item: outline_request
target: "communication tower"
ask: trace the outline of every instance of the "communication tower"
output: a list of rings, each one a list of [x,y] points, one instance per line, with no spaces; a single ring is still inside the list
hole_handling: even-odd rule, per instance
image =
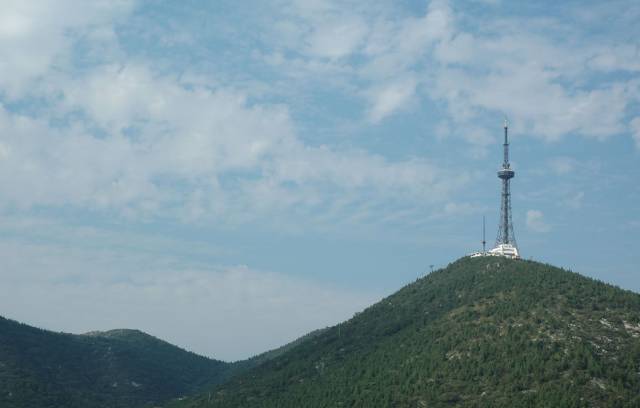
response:
[[[520,258],[519,253],[513,229],[511,203],[510,180],[515,176],[515,172],[511,169],[509,161],[508,123],[505,118],[504,125],[503,164],[501,169],[497,173],[498,177],[502,182],[500,221],[495,247],[489,251],[489,255],[495,255],[504,256],[510,258]]]

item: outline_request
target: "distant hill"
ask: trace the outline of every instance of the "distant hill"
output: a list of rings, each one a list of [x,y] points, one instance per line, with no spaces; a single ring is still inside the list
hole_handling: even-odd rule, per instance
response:
[[[157,403],[200,390],[203,386],[216,384],[226,379],[233,370],[233,364],[212,360],[186,351],[142,332],[134,330],[116,330],[77,335],[49,332],[0,317],[0,408],[33,408],[60,407],[68,408],[119,407],[140,407]]]
[[[170,407],[279,407],[431,407],[452,406],[475,407],[640,407],[640,295],[554,267],[530,261],[486,257],[482,258],[464,258],[409,285],[347,321],[300,342],[274,358],[198,396],[171,403]]]

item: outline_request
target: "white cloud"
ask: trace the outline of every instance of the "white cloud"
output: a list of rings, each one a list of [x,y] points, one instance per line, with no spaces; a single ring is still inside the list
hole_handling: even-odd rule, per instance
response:
[[[117,50],[119,39],[113,28],[113,20],[131,10],[130,2],[98,3],[88,6],[70,1],[61,5],[45,2],[30,8],[19,2],[11,2],[1,46],[30,60],[41,56],[33,70],[11,65],[0,87],[18,98],[33,96],[46,99],[48,106],[35,115],[19,113],[0,105],[0,185],[5,193],[0,202],[1,207],[67,206],[115,212],[128,217],[170,216],[189,221],[206,218],[227,222],[279,212],[285,214],[292,208],[329,206],[340,193],[352,203],[341,207],[345,212],[364,200],[406,206],[417,200],[437,203],[466,181],[465,173],[449,184],[441,183],[437,168],[424,160],[389,161],[383,157],[355,149],[341,151],[327,146],[307,147],[298,136],[286,105],[249,102],[252,90],[195,78],[187,72],[183,75],[159,74],[149,61],[127,59],[124,53],[115,53],[106,65],[99,58],[81,69],[70,62],[78,41],[91,41],[84,53],[100,52],[105,42]],[[307,55],[300,65],[314,70],[343,69],[333,61],[357,53],[370,31],[363,17],[343,11],[332,2],[311,2],[296,3],[294,17],[278,22],[278,29],[290,32],[280,46],[298,47],[299,55]],[[378,121],[409,104],[415,92],[416,81],[407,77],[371,91],[371,120]],[[428,15],[403,27],[403,53],[418,52],[420,45],[436,36],[446,18],[434,5]],[[36,81],[38,86],[9,85]],[[73,11],[55,18],[64,9]],[[400,27],[394,27],[397,42]],[[300,23],[312,22],[310,29]]]
[[[115,211],[128,216],[146,216],[167,215],[189,220],[207,218],[219,221],[222,213],[226,222],[277,213],[287,214],[290,208],[302,206],[313,207],[328,205],[337,192],[342,192],[353,200],[395,201],[407,205],[416,201],[439,202],[466,181],[464,171],[457,179],[444,183],[438,175],[440,170],[426,161],[415,159],[393,162],[364,151],[305,146],[297,136],[287,109],[281,105],[250,105],[242,92],[234,89],[184,85],[177,78],[155,74],[142,64],[120,65],[96,68],[87,75],[61,81],[62,101],[53,112],[54,117],[81,112],[85,117],[67,126],[52,128],[47,121],[0,110],[0,129],[3,135],[0,182],[5,193],[2,204],[27,208],[37,205],[61,206],[66,205]],[[380,115],[402,102],[393,96],[380,111]],[[102,132],[102,138],[94,135],[95,126]]]
[[[640,46],[633,44],[625,44],[612,47],[604,48],[595,52],[595,54],[590,61],[590,66],[595,69],[606,71],[640,71]]]
[[[472,46],[466,46],[485,56],[470,59],[463,69],[443,67],[438,73],[434,88],[429,91],[434,98],[447,100],[451,117],[459,122],[466,123],[473,122],[488,111],[506,114],[512,121],[515,131],[521,133],[525,131],[549,140],[555,140],[572,133],[598,138],[604,138],[622,131],[626,108],[632,97],[623,84],[615,84],[594,90],[577,90],[559,84],[560,70],[554,66],[561,51],[548,44],[543,44],[549,51],[537,57],[540,61],[529,61],[528,56],[536,39],[521,37],[517,43],[506,40],[485,39],[480,37],[474,39]],[[505,55],[514,62],[505,63]]]
[[[630,124],[631,132],[633,138],[636,144],[636,147],[640,149],[640,117],[635,117],[635,118],[631,120]]]
[[[410,79],[408,79],[401,82],[391,83],[370,91],[372,102],[369,114],[370,120],[375,123],[378,122],[402,108],[411,100],[415,92],[416,82]]]
[[[413,205],[415,198],[445,202],[451,189],[438,182],[438,169],[425,160],[391,161],[367,152],[304,145],[286,105],[253,102],[251,90],[213,80],[190,82],[191,75],[158,74],[149,61],[129,61],[121,55],[110,64],[93,66],[78,74],[64,64],[52,69],[52,61],[69,56],[74,39],[68,32],[87,30],[117,44],[111,21],[131,9],[127,1],[110,6],[103,4],[63,18],[51,29],[49,52],[35,73],[23,77],[11,71],[5,80],[49,76],[45,97],[56,95],[51,111],[40,112],[40,118],[16,115],[5,109],[0,120],[4,137],[0,142],[0,166],[4,167],[5,204],[24,206],[65,204],[112,209],[128,214],[156,214],[170,208],[183,207],[181,218],[189,221],[243,207],[242,213],[282,211],[295,207],[328,205],[330,188],[336,188],[356,202],[373,198],[380,201],[406,198],[405,205]],[[407,108],[425,96],[447,109],[446,132],[473,144],[473,156],[482,156],[493,139],[478,118],[497,112],[508,114],[513,120],[516,133],[529,132],[553,141],[573,132],[601,139],[630,127],[639,135],[637,120],[625,125],[624,114],[634,92],[631,85],[614,81],[591,90],[577,85],[586,77],[585,62],[603,47],[567,52],[567,44],[508,19],[499,27],[489,24],[479,33],[462,26],[463,10],[450,8],[446,1],[431,2],[423,16],[401,18],[382,7],[341,7],[333,1],[296,2],[282,13],[271,34],[281,35],[273,49],[261,54],[294,75],[326,73],[338,83],[351,85],[345,91],[366,99],[366,116],[373,125]],[[28,56],[39,54],[40,41],[31,39],[22,47],[11,39],[35,36],[38,16],[51,14],[50,6],[29,11],[13,2],[2,45]],[[633,62],[638,50],[622,47],[614,52]],[[49,119],[64,122],[78,115],[66,126],[49,127]],[[554,163],[556,172],[569,171],[566,163]],[[463,185],[466,175],[462,175],[454,186]]]
[[[551,227],[545,221],[543,212],[538,210],[528,210],[526,214],[526,224],[527,228],[535,232],[547,232],[551,230]]]
[[[268,63],[275,64],[289,76],[302,77],[313,82],[333,82],[335,86],[365,97],[370,102],[369,119],[375,123],[398,110],[414,94],[417,83],[412,73],[412,66],[440,39],[449,35],[451,20],[451,11],[446,1],[433,1],[424,16],[398,18],[382,5],[368,5],[364,7],[356,3],[347,6],[333,1],[311,2],[308,6],[292,0],[284,9],[295,9],[297,13],[284,13],[272,31],[274,52],[264,54]],[[354,89],[351,82],[352,77],[364,81],[360,89]],[[339,65],[327,60],[344,59]]]
[[[191,75],[160,74],[152,69],[152,61],[131,61],[121,55],[109,64],[92,66],[78,73],[68,64],[77,31],[118,45],[112,21],[132,9],[129,1],[88,5],[69,2],[55,10],[52,2],[29,6],[22,2],[11,2],[0,37],[0,46],[28,58],[44,57],[35,70],[11,66],[0,87],[46,76],[47,88],[33,88],[52,103],[50,111],[39,112],[39,118],[17,115],[4,108],[1,119],[0,164],[6,170],[1,179],[8,193],[3,202],[21,206],[67,204],[116,209],[125,213],[158,213],[164,208],[184,206],[184,220],[254,205],[264,211],[325,203],[328,185],[341,190],[355,201],[375,197],[379,200],[415,197],[444,202],[449,191],[437,181],[438,169],[425,160],[391,161],[367,152],[304,145],[286,105],[252,101],[253,91],[213,80],[190,82]],[[458,136],[473,145],[477,157],[493,139],[478,118],[500,111],[512,117],[516,133],[529,132],[552,141],[572,132],[600,139],[629,128],[640,135],[637,119],[625,125],[625,111],[635,92],[630,84],[615,80],[590,90],[580,84],[588,76],[588,59],[602,69],[618,66],[631,71],[637,56],[637,47],[618,47],[611,51],[617,56],[606,64],[595,57],[608,51],[599,44],[567,53],[568,44],[531,26],[509,18],[475,31],[463,25],[464,10],[451,8],[446,0],[430,2],[423,16],[398,16],[389,5],[343,7],[334,1],[288,2],[269,35],[280,35],[272,50],[257,53],[294,74],[326,72],[340,84],[355,83],[345,90],[365,99],[369,123],[374,125],[425,97],[447,109],[446,134]],[[66,8],[83,12],[66,13],[54,23],[42,21]],[[567,171],[568,161],[554,164],[557,172]],[[52,128],[48,120],[70,124]],[[456,185],[464,184],[464,174]]]
[[[213,81],[191,81],[192,75],[158,74],[149,61],[127,59],[124,54],[118,54],[106,65],[98,61],[79,70],[69,61],[77,41],[90,38],[89,54],[105,40],[117,49],[119,40],[113,29],[113,20],[131,10],[130,2],[100,3],[88,6],[70,1],[63,4],[43,3],[29,8],[20,2],[11,2],[1,46],[29,60],[41,58],[32,70],[10,65],[0,89],[13,89],[16,97],[26,97],[25,87],[12,88],[8,85],[41,79],[46,86],[32,87],[29,92],[46,99],[50,105],[36,116],[15,113],[4,105],[0,110],[0,164],[3,207],[66,206],[113,211],[129,217],[169,216],[192,221],[203,218],[230,221],[280,212],[285,215],[291,208],[328,206],[340,192],[354,203],[365,200],[390,201],[406,205],[417,199],[436,203],[465,181],[465,175],[446,185],[438,180],[438,169],[424,160],[391,161],[363,151],[306,146],[297,135],[286,105],[248,102],[251,91]],[[341,69],[332,61],[357,53],[370,30],[362,16],[344,12],[332,2],[295,3],[295,13],[277,24],[277,30],[288,33],[281,46],[298,47],[299,55],[309,56],[301,65],[313,69]],[[370,92],[372,121],[379,121],[410,103],[417,81],[406,77]],[[433,5],[428,15],[403,27],[402,53],[415,52],[441,30],[447,15]],[[398,46],[400,28],[395,27],[396,41]]]
[[[0,204],[7,206],[30,207],[34,205],[60,205],[71,204],[76,206],[95,205],[99,207],[117,203],[123,205],[136,201],[141,202],[155,193],[155,189],[146,176],[147,169],[136,166],[133,149],[130,142],[122,138],[99,139],[86,135],[81,129],[73,128],[63,131],[51,129],[46,121],[15,115],[0,109],[0,126],[6,153],[0,163],[0,183],[5,193]]]
[[[359,46],[367,32],[367,26],[359,19],[355,18],[350,21],[334,21],[328,22],[314,29],[307,39],[309,53],[315,56],[325,58],[335,59],[350,55]]]
[[[501,19],[483,25],[482,29],[475,32],[463,27],[461,22],[466,16],[460,11],[451,24],[452,34],[438,42],[434,56],[436,76],[431,87],[423,87],[431,98],[447,101],[449,113],[459,124],[477,123],[486,114],[506,114],[511,120],[515,133],[527,133],[549,140],[556,140],[574,134],[602,139],[624,132],[627,108],[638,96],[633,81],[623,77],[610,81],[603,81],[597,86],[584,86],[588,82],[598,82],[589,68],[589,61],[603,48],[600,44],[587,42],[577,45],[566,40],[567,33],[562,30],[572,29],[548,19],[542,22]],[[638,50],[626,47],[615,52],[626,56],[611,64],[617,68],[631,70]]]
[[[413,64],[421,56],[425,55],[436,42],[451,35],[452,13],[447,1],[432,1],[423,17],[406,17],[402,19],[383,19],[383,23],[389,27],[387,38],[383,39],[374,37],[377,41],[385,41],[387,46],[370,48],[370,50],[380,49],[385,52],[372,53],[376,58],[372,63],[387,66],[393,72],[397,72]],[[387,61],[382,63],[382,59]]]
[[[555,174],[560,175],[564,175],[570,173],[575,170],[578,163],[576,159],[569,157],[563,156],[559,156],[561,157],[556,157],[548,160],[548,164],[550,168]]]
[[[628,119],[626,115],[629,105],[639,98],[632,80],[623,77],[604,81],[594,78],[598,71],[637,71],[639,56],[638,47],[631,45],[610,46],[605,38],[595,41],[574,42],[581,34],[578,28],[558,22],[552,18],[526,20],[515,17],[502,17],[482,22],[482,26],[469,27],[469,17],[462,8],[452,9],[447,1],[431,1],[422,17],[399,16],[387,9],[372,14],[357,7],[339,7],[333,2],[321,2],[310,9],[322,12],[303,14],[303,20],[312,28],[305,31],[303,23],[296,32],[300,42],[290,42],[284,47],[297,56],[304,52],[304,45],[317,32],[335,32],[327,15],[342,21],[358,21],[358,36],[344,35],[344,43],[335,49],[335,56],[345,59],[338,70],[332,71],[331,80],[336,86],[368,99],[366,115],[373,125],[395,113],[410,99],[422,96],[446,108],[455,133],[464,134],[464,128],[478,127],[482,117],[508,115],[512,121],[514,131],[553,141],[572,135],[579,135],[603,140],[625,131]],[[304,64],[298,58],[279,64],[286,72],[289,65],[296,73],[314,81],[323,81],[317,70],[318,66],[329,67],[318,60],[332,53],[308,54]],[[357,82],[359,90],[343,86]],[[298,16],[288,15],[289,21],[299,22]],[[334,36],[328,44],[336,44]],[[595,82],[598,86],[585,86]]]
[[[90,2],[71,0],[27,2],[18,0],[4,0],[2,4],[2,12],[0,16],[0,53],[3,57],[0,63],[0,86],[10,97],[18,98],[32,91],[32,82],[45,75],[53,68],[67,67],[71,49],[78,33],[90,35],[101,32],[108,32],[115,19],[128,13],[132,6],[132,1],[126,0]]]

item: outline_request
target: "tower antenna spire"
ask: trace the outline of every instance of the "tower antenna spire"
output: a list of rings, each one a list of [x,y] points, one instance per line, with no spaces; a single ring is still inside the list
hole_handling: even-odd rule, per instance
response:
[[[508,132],[508,121],[505,117],[504,122],[504,142],[503,146],[504,152],[504,157],[503,168],[508,168],[510,167],[509,160],[509,153]]]

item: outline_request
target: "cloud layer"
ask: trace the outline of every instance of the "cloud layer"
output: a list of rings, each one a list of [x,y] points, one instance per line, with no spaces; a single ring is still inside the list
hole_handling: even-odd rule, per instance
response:
[[[337,196],[354,209],[371,200],[407,209],[419,202],[441,206],[457,188],[464,186],[470,175],[463,173],[444,184],[440,167],[426,158],[392,159],[366,149],[306,143],[290,110],[298,110],[293,101],[271,102],[268,93],[279,94],[278,88],[260,81],[225,83],[213,76],[203,78],[185,66],[175,73],[156,70],[153,59],[137,57],[126,52],[126,37],[117,30],[115,21],[124,21],[136,9],[127,1],[91,4],[66,4],[66,9],[80,7],[81,13],[62,13],[50,2],[28,8],[19,2],[10,3],[0,46],[6,52],[20,54],[5,61],[2,88],[5,99],[0,111],[0,166],[5,194],[1,204],[23,208],[38,205],[93,207],[127,215],[175,217],[189,221],[208,215],[240,220],[251,214],[288,213],[294,208],[312,211],[332,205]],[[266,39],[249,58],[268,66],[277,63],[276,83],[296,77],[309,82],[328,82],[331,92],[361,102],[363,123],[378,124],[421,103],[431,104],[441,115],[432,134],[461,138],[471,145],[485,146],[493,141],[483,118],[504,115],[511,117],[516,132],[555,141],[573,134],[602,139],[627,131],[635,138],[638,119],[628,115],[629,108],[638,101],[638,80],[631,75],[601,79],[599,86],[587,87],[583,84],[611,71],[633,73],[638,71],[638,50],[632,46],[608,48],[606,42],[583,44],[575,51],[580,28],[568,29],[548,19],[533,19],[527,25],[517,19],[470,25],[467,13],[445,1],[432,1],[422,15],[402,16],[386,2],[370,8],[346,7],[331,0],[308,3],[291,2],[275,19],[275,27],[265,31]],[[295,84],[289,97],[297,98]]]

